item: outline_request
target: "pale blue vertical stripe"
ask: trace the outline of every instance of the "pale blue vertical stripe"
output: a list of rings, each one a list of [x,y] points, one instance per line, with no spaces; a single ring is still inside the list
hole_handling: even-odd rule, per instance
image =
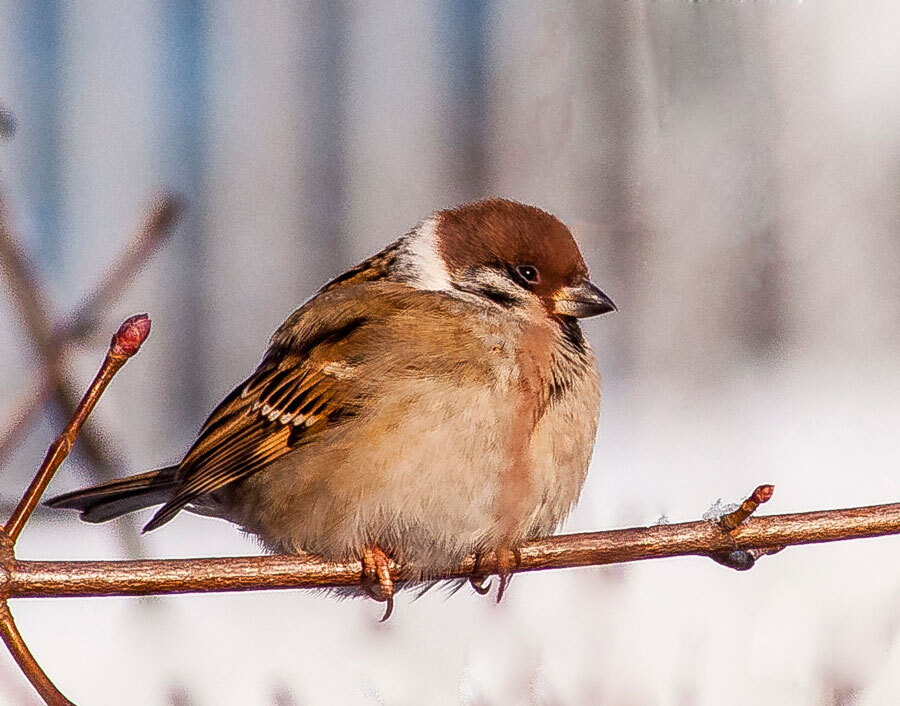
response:
[[[308,223],[315,231],[315,240],[322,244],[319,265],[331,277],[345,265],[346,192],[345,153],[347,62],[348,14],[346,4],[338,0],[317,0],[308,4],[305,14],[310,20],[303,33],[301,52],[305,69],[302,74],[299,96],[304,123],[310,129],[303,134],[304,154],[300,168],[300,192],[303,196]]]
[[[16,206],[28,212],[29,235],[34,238],[35,257],[43,264],[43,271],[49,277],[59,277],[62,270],[60,250],[60,234],[62,203],[61,148],[60,132],[63,122],[61,111],[61,66],[62,60],[61,31],[62,13],[60,0],[36,0],[21,4],[20,13],[21,23],[18,28],[25,57],[26,75],[21,78],[30,88],[31,103],[28,114],[16,116],[20,122],[29,121],[33,133],[41,136],[34,144],[23,174],[17,176],[24,184],[24,193],[28,194],[27,202]]]
[[[449,2],[438,2],[439,15],[438,32],[445,39],[439,43],[441,75],[444,84],[445,116],[443,124],[448,140],[449,171],[453,196],[459,200],[469,200],[485,196],[488,188],[486,167],[489,100],[486,77],[489,4],[478,0],[453,0]]]
[[[182,419],[192,425],[208,411],[209,363],[208,358],[195,352],[207,349],[203,342],[210,336],[206,310],[207,294],[204,273],[207,266],[207,253],[203,229],[204,175],[207,168],[205,142],[208,112],[204,67],[207,28],[204,3],[166,0],[163,6],[161,26],[161,90],[157,141],[163,151],[162,170],[166,185],[181,194],[186,206],[176,239],[170,245],[171,281],[176,285],[166,296],[177,311],[181,330],[188,332],[175,352],[177,363],[172,370],[178,370]]]

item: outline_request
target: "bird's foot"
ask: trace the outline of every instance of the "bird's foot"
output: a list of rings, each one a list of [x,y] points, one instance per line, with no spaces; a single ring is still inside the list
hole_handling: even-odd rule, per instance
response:
[[[499,585],[497,595],[497,603],[500,603],[512,578],[514,568],[518,565],[520,558],[518,550],[510,547],[505,543],[501,543],[496,550]]]
[[[393,611],[393,601],[394,587],[390,572],[390,559],[381,549],[373,545],[363,549],[361,562],[363,571],[362,586],[365,592],[372,598],[377,601],[386,603],[386,610],[380,622],[388,621]]]
[[[499,584],[497,596],[498,604],[503,597],[512,577],[513,570],[520,561],[518,550],[511,549],[507,544],[503,543],[497,547],[495,552],[497,560],[497,571],[499,578]],[[479,551],[476,555],[475,565],[472,575],[469,579],[469,583],[475,591],[481,595],[486,595],[490,589],[490,578],[482,570],[483,554]]]
[[[490,577],[482,572],[483,552],[476,552],[475,559],[475,564],[472,575],[469,579],[470,586],[480,595],[487,595],[490,590]]]

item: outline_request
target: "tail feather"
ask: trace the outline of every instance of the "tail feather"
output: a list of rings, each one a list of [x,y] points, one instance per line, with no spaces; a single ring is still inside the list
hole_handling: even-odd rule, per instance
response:
[[[171,498],[177,484],[175,478],[177,466],[170,466],[60,495],[46,501],[45,505],[55,508],[79,510],[82,521],[92,523],[101,523],[134,511],[165,503]]]

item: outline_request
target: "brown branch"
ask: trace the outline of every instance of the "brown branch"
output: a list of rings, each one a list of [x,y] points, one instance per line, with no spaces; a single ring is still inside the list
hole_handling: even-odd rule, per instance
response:
[[[172,233],[181,213],[182,207],[178,198],[172,194],[163,194],[155,200],[139,229],[126,245],[120,254],[91,291],[69,316],[64,319],[65,323],[55,332],[56,341],[77,341],[95,328],[102,313],[108,309],[111,302],[122,293],[161,245]]]
[[[14,229],[4,193],[0,190],[0,271],[5,273],[27,332],[35,342],[41,363],[38,373],[39,381],[29,385],[16,399],[8,417],[0,427],[0,462],[9,453],[49,399],[53,399],[64,420],[71,417],[79,397],[66,372],[66,351],[68,344],[91,332],[100,311],[104,310],[172,232],[181,210],[180,201],[172,194],[164,194],[156,199],[142,225],[92,291],[75,310],[64,327],[55,325],[49,309],[45,302],[35,266],[29,259]],[[80,434],[79,452],[86,458],[91,475],[102,482],[120,475],[112,459],[119,455],[110,451],[108,440],[88,425]],[[138,557],[143,554],[134,523],[129,518],[117,534],[128,556]]]
[[[512,573],[600,565],[688,555],[709,556],[735,550],[763,553],[785,546],[828,542],[900,533],[900,503],[858,508],[747,518],[731,533],[723,529],[719,521],[702,521],[550,537],[525,543],[519,549]],[[279,589],[342,587],[358,585],[364,573],[360,562],[329,563],[306,556],[261,556],[206,559],[72,562],[58,561],[22,561],[11,559],[0,575],[0,594],[13,598],[109,596],[128,596]],[[476,556],[470,558],[434,579],[469,579],[476,571]],[[36,668],[46,681],[35,662],[32,668],[17,650],[26,649],[20,638],[12,643],[1,621],[4,638],[23,670]],[[497,558],[486,554],[478,558],[478,575],[497,573]],[[394,564],[391,568],[399,583],[405,579],[404,567]],[[41,690],[33,672],[25,671],[37,688]]]
[[[735,510],[722,516],[719,521],[720,526],[725,530],[730,532],[736,529],[756,511],[760,505],[769,501],[774,493],[774,485],[761,485],[756,488],[748,499],[746,500]]]
[[[70,703],[63,694],[59,692],[33,656],[19,632],[8,606],[6,589],[8,588],[9,569],[14,563],[14,542],[0,529],[0,578],[4,582],[0,587],[0,637],[21,670],[47,704],[63,706]]]
[[[550,537],[520,545],[513,573],[599,565],[687,555],[706,556],[737,550],[765,552],[788,545],[811,544],[900,533],[900,503],[859,508],[746,518],[730,533],[721,526],[727,523],[702,521]],[[10,597],[128,596],[279,589],[343,587],[359,584],[363,571],[359,562],[332,563],[305,556],[264,556],[174,560],[67,562],[14,560],[7,570],[8,584],[0,589]],[[489,554],[470,558],[434,579],[470,578],[476,570],[481,574],[497,573],[497,558]],[[744,513],[748,506],[771,498],[771,486],[762,486],[745,502]],[[400,583],[406,578],[402,564],[390,567]]]
[[[900,503],[857,508],[753,517],[729,534],[714,522],[700,521],[588,533],[553,536],[524,543],[519,548],[514,573],[612,564],[680,556],[708,557],[721,551],[759,550],[896,534],[900,533]],[[14,561],[8,570],[7,595],[21,598],[149,595],[281,589],[343,587],[359,584],[363,573],[360,561],[334,563],[304,556],[262,556],[166,560],[108,561]],[[476,570],[476,559],[474,555],[434,579],[470,578]],[[496,557],[488,553],[479,560],[478,574],[496,574],[498,569]],[[392,563],[391,571],[399,583],[405,580],[404,566]]]
[[[35,689],[49,706],[74,706],[54,685],[35,659],[22,638],[15,624],[6,602],[2,601],[0,605],[0,635],[13,657]]]
[[[104,361],[94,380],[78,404],[69,422],[50,447],[36,475],[12,513],[8,522],[0,531],[0,625],[0,635],[23,672],[47,704],[63,706],[71,703],[55,686],[40,667],[21,637],[8,606],[10,579],[9,569],[15,565],[14,547],[17,539],[58,467],[68,455],[81,428],[107,386],[117,372],[140,348],[150,331],[150,320],[144,313],[127,319],[112,338]]]
[[[0,255],[10,290],[15,298],[27,330],[36,343],[42,362],[39,383],[27,385],[12,406],[9,416],[0,427],[0,460],[6,455],[33,421],[37,413],[50,397],[55,397],[64,415],[71,415],[77,396],[64,375],[65,351],[68,344],[78,341],[94,329],[99,315],[114,300],[172,232],[181,210],[180,202],[173,194],[165,194],[156,199],[141,227],[91,292],[66,319],[66,325],[54,326],[48,310],[42,302],[42,290],[33,266],[12,230],[10,215],[0,200]],[[100,436],[89,432],[83,438],[86,453],[99,478],[107,480],[115,475]]]
[[[105,362],[66,428],[50,448],[42,465],[0,536],[0,633],[17,663],[48,704],[70,704],[54,686],[28,650],[6,605],[9,598],[146,595],[298,588],[346,587],[360,584],[365,574],[360,561],[336,563],[298,556],[231,557],[207,559],[75,562],[61,561],[22,561],[14,558],[14,543],[52,476],[70,450],[77,433],[113,375],[139,347],[149,332],[149,319],[140,315],[125,322],[112,340]],[[758,556],[791,545],[827,542],[900,533],[900,503],[851,509],[756,517],[750,515],[772,496],[773,486],[759,486],[739,509],[715,521],[702,521],[550,537],[525,543],[513,551],[514,565],[501,565],[493,554],[475,555],[432,579],[470,579],[504,571],[509,573],[600,565],[688,555],[709,557],[738,569],[750,567],[723,557],[745,554],[752,564]],[[403,566],[392,562],[391,574],[399,584],[408,577]]]
[[[719,526],[727,532],[732,532],[747,520],[758,508],[762,504],[770,500],[774,492],[774,485],[761,485],[756,488],[748,499],[743,502],[737,509],[722,516],[718,521]],[[764,549],[756,548],[745,549],[733,548],[709,554],[713,560],[725,566],[741,571],[750,570],[760,556],[780,551],[781,547]]]
[[[131,317],[125,321],[112,339],[105,359],[93,382],[76,407],[72,417],[64,429],[50,447],[40,468],[4,528],[4,532],[14,544],[21,531],[60,464],[68,455],[81,428],[111,379],[131,356],[137,352],[150,331],[150,321],[145,313]]]

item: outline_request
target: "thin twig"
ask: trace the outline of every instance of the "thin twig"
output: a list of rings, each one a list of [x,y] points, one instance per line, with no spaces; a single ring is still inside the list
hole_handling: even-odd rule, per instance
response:
[[[727,532],[731,533],[744,523],[758,508],[762,504],[770,500],[774,492],[774,485],[761,485],[756,488],[751,495],[737,509],[722,516],[718,521],[718,525]],[[780,551],[781,547],[759,548],[733,548],[709,554],[711,558],[722,565],[740,571],[746,571],[753,567],[760,556]]]
[[[713,523],[703,521],[548,537],[520,545],[513,573],[601,565],[689,555],[705,557],[735,548],[743,550],[767,550],[780,547],[900,534],[900,503],[857,508],[754,517],[729,534]],[[113,561],[15,561],[9,568],[9,583],[6,590],[10,597],[140,596],[145,595],[353,586],[361,583],[362,569],[360,561],[333,563],[303,556],[261,556],[167,560]],[[476,571],[476,559],[474,555],[434,579],[470,578]],[[497,558],[488,552],[478,560],[478,575],[497,574]],[[402,565],[391,564],[391,574],[402,584],[406,575]]]
[[[46,703],[52,706],[64,706],[71,703],[53,684],[34,658],[20,634],[8,606],[10,567],[15,565],[14,548],[17,539],[58,467],[69,453],[80,429],[114,375],[140,348],[150,331],[150,320],[144,313],[127,319],[112,338],[106,357],[94,380],[76,408],[70,421],[51,446],[32,482],[13,511],[5,527],[0,530],[0,622],[0,635],[19,666]]]
[[[16,626],[5,600],[0,600],[0,636],[22,671],[48,706],[75,706],[55,686],[37,662],[22,638]]]
[[[55,706],[65,706],[70,703],[51,681],[28,648],[19,632],[8,606],[6,589],[8,584],[0,585],[0,635],[20,669],[48,705]],[[6,534],[0,531],[0,575],[5,579],[8,575],[8,569],[14,562],[14,544]]]
[[[158,249],[172,233],[182,210],[181,201],[173,194],[163,194],[156,199],[139,229],[126,245],[114,262],[91,291],[69,316],[65,317],[65,324],[57,329],[55,336],[57,341],[77,341],[95,328],[102,313],[108,310],[111,303],[133,281],[134,275],[143,268]]]
[[[52,326],[49,314],[40,303],[40,287],[27,256],[11,231],[9,213],[0,213],[0,258],[7,262],[7,278],[29,333],[36,339],[43,364],[39,374],[41,382],[26,385],[12,406],[8,419],[0,427],[0,461],[4,458],[33,421],[37,413],[51,396],[56,396],[64,414],[71,413],[75,393],[63,378],[65,347],[87,335],[96,325],[99,313],[108,307],[172,232],[181,210],[181,204],[174,194],[165,194],[158,197],[139,230],[91,292],[66,319],[65,326]],[[100,437],[89,433],[83,439],[94,469],[100,469],[99,478],[108,480],[114,475]],[[52,345],[43,345],[45,340],[52,341]]]
[[[18,443],[25,433],[35,422],[44,405],[51,395],[53,391],[52,383],[49,376],[43,372],[32,373],[20,392],[9,406],[8,414],[0,423],[0,462],[4,461],[6,456]]]
[[[41,398],[35,402],[30,396],[18,401],[22,406],[18,414],[14,409],[10,421],[12,426],[0,427],[0,462],[34,418],[38,405],[52,399],[62,418],[69,419],[79,399],[79,391],[70,381],[66,371],[66,340],[60,339],[33,264],[29,260],[14,229],[5,194],[0,190],[0,272],[5,273],[27,332],[34,341],[39,355],[44,383],[33,387],[30,395]],[[159,197],[139,232],[106,276],[126,283],[129,266],[136,272],[144,263],[140,257],[146,257],[171,232],[180,209],[179,201],[172,194]],[[90,474],[99,481],[108,481],[119,475],[117,466],[112,459],[121,455],[110,452],[108,440],[88,424],[80,434],[78,451],[85,457]],[[101,283],[75,311],[75,322],[62,331],[63,335],[84,332],[85,323],[116,293]],[[128,518],[117,534],[128,556],[142,556],[133,520]]]
[[[756,488],[748,499],[743,502],[741,506],[732,512],[722,516],[719,521],[720,526],[726,531],[731,532],[735,530],[755,512],[761,504],[768,502],[771,498],[774,492],[774,485],[761,485]]]
[[[72,417],[62,432],[51,445],[39,470],[5,526],[5,533],[14,544],[17,538],[58,467],[69,453],[81,428],[111,379],[131,356],[137,352],[149,333],[151,320],[144,314],[131,317],[125,321],[112,339],[105,360],[91,385],[76,407]]]
[[[0,263],[23,322],[36,347],[53,396],[63,414],[68,418],[76,406],[79,396],[75,388],[69,381],[65,373],[65,347],[58,344],[53,335],[54,327],[49,309],[44,301],[43,290],[37,278],[36,270],[30,261],[12,227],[12,220],[4,194],[0,191]],[[110,480],[115,474],[103,441],[97,433],[88,428],[81,435],[82,449],[89,460],[92,472],[99,480]]]

